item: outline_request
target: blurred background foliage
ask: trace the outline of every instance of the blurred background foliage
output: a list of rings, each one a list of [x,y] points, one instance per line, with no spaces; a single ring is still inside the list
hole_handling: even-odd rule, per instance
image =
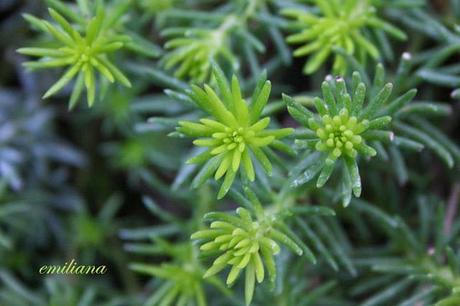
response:
[[[203,227],[203,216],[210,211],[232,211],[238,206],[253,207],[244,191],[246,182],[238,180],[225,199],[216,201],[218,184],[210,182],[196,189],[189,188],[198,168],[184,162],[199,152],[189,142],[173,133],[179,121],[199,118],[204,114],[191,104],[185,94],[191,83],[214,82],[210,76],[211,62],[217,62],[227,74],[237,73],[245,97],[249,97],[263,70],[272,84],[272,94],[263,115],[270,115],[275,127],[299,127],[288,114],[280,93],[287,93],[307,107],[320,94],[321,84],[332,68],[334,55],[342,59],[348,68],[346,78],[351,80],[351,71],[359,71],[368,85],[373,81],[377,61],[386,67],[386,80],[394,83],[393,94],[395,98],[414,88],[418,89],[414,102],[399,111],[393,125],[425,146],[423,151],[405,150],[393,145],[383,148],[376,142],[377,158],[359,161],[364,194],[345,208],[339,203],[342,197],[340,177],[333,177],[327,187],[317,190],[313,182],[286,191],[286,178],[294,175],[308,155],[300,149],[296,159],[283,154],[274,159],[273,175],[269,177],[256,165],[257,181],[251,186],[264,205],[291,207],[285,225],[314,257],[298,256],[283,249],[276,259],[277,273],[274,287],[267,282],[257,286],[252,304],[289,306],[460,305],[460,220],[456,211],[460,200],[460,65],[460,3],[455,0],[370,0],[379,17],[403,31],[409,39],[402,41],[394,40],[375,28],[369,34],[381,54],[374,60],[358,61],[339,46],[331,49],[332,55],[309,76],[302,74],[307,58],[295,58],[285,38],[296,32],[290,20],[279,12],[286,9],[296,9],[317,14],[320,1],[306,0],[108,0],[101,2],[105,9],[124,8],[113,29],[131,38],[129,44],[112,56],[116,65],[130,80],[132,87],[100,84],[93,108],[81,103],[70,113],[67,106],[74,85],[70,83],[54,97],[42,101],[43,94],[59,78],[60,70],[26,71],[20,64],[30,59],[16,52],[18,48],[41,44],[43,39],[23,18],[24,13],[49,20],[48,7],[74,10],[88,1],[40,0],[1,0],[0,9],[0,305],[16,306],[235,305],[244,305],[243,281],[237,281],[234,288],[226,288],[224,277],[201,278],[211,263],[199,253],[199,245],[190,240],[190,235]],[[73,258],[83,264],[106,264],[109,272],[102,276],[45,276],[37,274],[40,266],[63,263]],[[202,57],[179,51],[191,45]]]

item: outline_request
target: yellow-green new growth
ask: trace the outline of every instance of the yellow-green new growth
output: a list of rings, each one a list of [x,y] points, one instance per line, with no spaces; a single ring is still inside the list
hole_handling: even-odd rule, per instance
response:
[[[323,99],[317,97],[312,101],[317,112],[314,113],[288,96],[283,96],[292,117],[305,127],[304,131],[298,134],[299,138],[295,140],[298,146],[312,151],[312,156],[310,161],[302,164],[301,174],[293,179],[292,186],[299,186],[308,182],[317,176],[317,187],[323,187],[329,179],[339,161],[343,161],[345,167],[343,179],[347,190],[344,204],[349,204],[352,189],[354,196],[359,197],[361,193],[361,181],[358,166],[358,157],[374,157],[378,152],[368,144],[376,140],[392,141],[394,137],[393,132],[385,130],[390,124],[392,117],[385,114],[388,101],[392,92],[393,85],[389,82],[381,88],[375,88],[378,92],[367,101],[366,86],[358,73],[354,73],[351,88],[347,88],[345,80],[340,77],[336,79],[327,78],[322,85],[322,91]],[[394,103],[398,103],[404,99],[399,97]],[[378,65],[378,70],[384,69]]]
[[[235,16],[229,16],[218,29],[193,28],[174,28],[165,30],[162,34],[170,39],[165,45],[165,49],[169,50],[165,54],[161,61],[163,65],[166,69],[174,69],[174,75],[178,78],[188,78],[193,81],[198,82],[204,82],[208,81],[211,74],[212,62],[218,62],[221,58],[232,64],[236,70],[238,61],[231,51],[228,39],[228,32],[239,23]]]
[[[19,53],[42,58],[38,61],[23,63],[27,68],[34,69],[59,68],[69,67],[60,79],[42,96],[47,98],[57,93],[74,78],[76,78],[69,104],[70,109],[76,104],[84,87],[86,88],[88,105],[92,106],[95,100],[99,74],[111,83],[117,81],[130,88],[131,83],[125,76],[110,60],[108,55],[122,48],[129,41],[129,37],[111,34],[104,23],[104,12],[102,6],[98,8],[96,16],[88,21],[82,33],[78,31],[58,12],[50,8],[49,12],[57,26],[45,20],[38,19],[29,15],[25,16],[28,21],[40,30],[52,36],[55,47],[34,47],[17,49]]]
[[[334,160],[344,155],[348,156],[355,159],[359,151],[363,148],[363,140],[360,134],[364,132],[369,126],[369,121],[365,120],[359,121],[356,116],[350,116],[348,109],[342,109],[339,114],[332,117],[328,114],[321,117],[321,121],[317,122],[313,119],[309,119],[310,128],[315,131],[318,138],[315,148],[319,151],[328,153],[331,160]],[[376,155],[376,151],[370,147],[367,150],[368,155],[372,156]]]
[[[203,183],[214,173],[215,180],[225,177],[217,197],[222,199],[229,190],[239,170],[243,166],[245,176],[252,182],[255,178],[255,172],[253,162],[253,158],[259,161],[265,170],[270,174],[272,167],[267,155],[268,146],[274,146],[282,149],[286,146],[278,140],[292,133],[292,129],[288,128],[272,130],[267,129],[271,118],[259,118],[269,98],[271,87],[270,82],[262,78],[252,97],[252,102],[249,106],[242,97],[238,79],[234,75],[230,86],[221,70],[216,68],[214,74],[221,98],[210,86],[205,85],[203,90],[197,86],[193,86],[190,94],[194,101],[213,118],[202,118],[199,123],[184,121],[179,122],[178,131],[186,135],[199,138],[193,142],[197,146],[207,147],[206,151],[190,159],[187,163],[206,163],[193,185],[197,186]]]
[[[209,305],[206,298],[205,289],[205,285],[210,285],[219,290],[221,294],[229,296],[231,293],[217,277],[203,278],[204,270],[198,259],[197,248],[189,240],[185,243],[169,242],[159,238],[155,238],[153,247],[156,247],[158,254],[171,257],[171,261],[157,264],[134,263],[130,265],[131,270],[136,272],[154,277],[158,285],[148,299],[150,305],[172,306],[177,305],[186,305],[205,306]]]
[[[406,35],[402,31],[378,17],[375,9],[368,0],[316,0],[314,1],[320,12],[319,16],[311,11],[304,11],[297,9],[287,9],[283,11],[284,15],[296,19],[292,23],[293,27],[301,32],[288,36],[287,41],[292,44],[301,44],[302,46],[295,50],[294,56],[299,57],[311,55],[304,68],[304,74],[310,74],[316,71],[328,58],[334,52],[336,48],[340,48],[350,55],[354,57],[361,63],[365,63],[368,56],[376,60],[380,57],[380,52],[366,31],[383,31],[400,40],[406,40]],[[333,68],[334,73],[344,75],[347,69],[347,62],[342,55],[336,54],[334,59]]]
[[[251,303],[255,287],[255,282],[261,283],[265,278],[265,268],[267,271],[271,282],[274,282],[276,274],[276,268],[274,256],[278,254],[280,250],[279,242],[284,244],[297,254],[302,255],[303,251],[294,241],[281,231],[275,228],[273,219],[269,217],[265,217],[262,219],[253,220],[248,210],[240,207],[236,211],[238,216],[235,216],[223,213],[210,213],[204,217],[214,222],[210,223],[210,229],[202,230],[195,233],[190,238],[197,239],[209,241],[201,245],[200,250],[204,252],[216,252],[221,254],[218,258],[214,260],[213,265],[208,269],[204,275],[205,278],[210,277],[220,272],[228,266],[230,267],[226,282],[228,286],[232,286],[243,270],[245,273],[245,299],[247,306]]]

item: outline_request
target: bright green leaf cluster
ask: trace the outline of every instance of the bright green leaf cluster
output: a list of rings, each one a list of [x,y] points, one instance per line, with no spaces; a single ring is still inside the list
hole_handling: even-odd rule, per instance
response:
[[[242,271],[245,270],[245,300],[247,305],[249,305],[253,297],[255,286],[255,282],[261,283],[265,278],[265,268],[267,271],[271,282],[274,282],[276,274],[276,268],[274,256],[278,254],[280,250],[279,244],[284,244],[300,256],[303,252],[299,245],[281,230],[277,229],[274,218],[267,216],[254,220],[248,210],[240,207],[236,211],[238,216],[231,215],[224,213],[209,213],[204,217],[212,222],[209,229],[199,231],[193,234],[191,238],[209,241],[200,246],[201,251],[222,253],[213,263],[213,264],[206,272],[204,276],[206,278],[217,274],[228,266],[232,267],[231,268],[226,280],[227,286],[232,286]]]
[[[378,17],[375,8],[366,0],[315,0],[314,2],[320,11],[320,16],[310,11],[304,11],[297,9],[287,9],[283,11],[284,15],[296,19],[292,26],[301,32],[288,36],[287,41],[293,44],[303,44],[293,54],[298,57],[312,55],[304,67],[304,74],[310,74],[318,70],[336,48],[342,49],[350,55],[358,59],[360,63],[365,63],[369,56],[376,61],[380,56],[379,49],[365,32],[370,31],[383,31],[400,40],[406,39],[406,35],[402,31]],[[336,53],[333,66],[334,73],[345,75],[347,68],[347,62],[342,55]]]
[[[329,179],[336,165],[337,161],[341,160],[345,161],[346,176],[351,182],[350,186],[355,196],[359,197],[361,193],[361,183],[357,161],[358,156],[372,157],[377,154],[376,150],[367,144],[367,141],[387,137],[390,141],[394,135],[390,132],[382,130],[391,122],[391,116],[381,115],[379,113],[384,107],[392,92],[393,85],[389,82],[381,88],[379,92],[366,103],[366,85],[362,82],[358,74],[354,74],[354,80],[351,88],[348,90],[344,78],[328,79],[322,83],[322,98],[315,98],[314,103],[317,113],[312,112],[298,103],[288,96],[284,96],[290,115],[304,126],[305,130],[299,133],[299,139],[295,141],[301,147],[318,152],[302,174],[294,179],[293,185],[298,186],[310,181],[319,174],[316,187],[322,187]]]
[[[201,265],[197,260],[196,249],[190,242],[186,243],[177,243],[173,244],[161,239],[156,238],[154,248],[160,250],[164,250],[164,252],[157,251],[165,255],[174,256],[174,260],[168,263],[157,265],[138,263],[131,264],[130,268],[139,273],[150,275],[162,280],[161,284],[158,288],[149,298],[149,305],[160,305],[164,306],[181,305],[189,305],[204,306],[208,305],[206,298],[204,287],[205,283],[210,284],[220,290],[222,294],[229,295],[228,290],[220,280],[214,277],[203,279],[204,271]]]
[[[184,79],[185,78],[198,82],[204,82],[208,80],[211,73],[211,62],[217,62],[220,58],[224,59],[233,65],[236,65],[237,61],[235,57],[232,53],[228,42],[227,31],[237,19],[232,18],[228,23],[224,23],[220,28],[216,29],[192,28],[173,28],[165,30],[162,34],[169,39],[165,46],[168,51],[164,56],[161,61],[163,65],[166,69],[174,69],[174,75],[178,78]]]
[[[35,27],[48,34],[54,39],[52,43],[60,47],[41,47],[19,48],[18,53],[42,58],[38,61],[24,63],[26,67],[32,69],[40,69],[68,67],[68,69],[56,83],[43,95],[45,99],[55,94],[76,77],[75,82],[69,104],[70,108],[75,106],[84,87],[86,89],[88,105],[93,106],[96,96],[98,77],[102,76],[111,83],[116,81],[130,88],[131,84],[127,78],[109,59],[110,54],[124,47],[126,43],[130,40],[128,36],[114,35],[109,31],[105,16],[103,7],[99,5],[96,15],[87,22],[85,27],[80,33],[65,17],[55,10],[50,8],[49,12],[56,24],[27,15],[26,19]]]
[[[310,121],[309,127],[315,132],[319,139],[315,147],[318,151],[325,152],[329,155],[329,160],[333,161],[342,156],[347,156],[352,158],[356,158],[358,151],[366,156],[376,156],[376,151],[362,143],[364,142],[360,135],[369,128],[369,121],[365,120],[358,122],[357,116],[351,116],[346,108],[343,108],[339,113],[339,114],[332,117],[327,114],[322,117],[320,122]]]
[[[419,81],[411,76],[412,56],[408,53],[403,53],[397,71],[396,77],[393,77],[392,83],[396,85],[393,91],[394,98],[390,97],[390,101],[377,109],[378,116],[391,116],[392,120],[389,126],[390,132],[371,133],[367,139],[378,153],[378,158],[384,162],[399,161],[390,164],[397,175],[400,185],[408,181],[408,170],[404,158],[403,151],[419,152],[425,149],[432,151],[437,156],[451,169],[460,159],[460,151],[454,143],[445,137],[439,128],[430,122],[432,117],[441,117],[451,115],[452,109],[448,104],[429,101],[413,101],[417,93],[417,88],[407,89],[413,87]],[[377,64],[373,78],[363,75],[363,80],[367,86],[366,94],[368,101],[373,99],[385,84],[388,78],[382,64]],[[354,72],[351,80],[352,84],[358,84],[362,78],[360,73]],[[365,71],[365,66],[357,65],[357,71]],[[438,56],[433,56],[433,61],[437,60]]]
[[[196,272],[189,267],[165,263],[158,266],[135,264],[131,267],[136,271],[157,277],[166,281],[149,301],[155,301],[154,305],[161,305],[178,305],[173,302],[185,304],[186,303],[195,303],[201,306],[207,305],[204,291],[200,277]]]
[[[188,136],[199,138],[192,143],[198,146],[207,147],[206,151],[190,159],[187,163],[205,164],[200,173],[196,178],[193,184],[195,188],[203,183],[214,173],[215,181],[226,176],[218,194],[219,199],[225,196],[229,190],[242,164],[245,176],[252,182],[255,178],[255,172],[253,162],[253,158],[259,161],[266,172],[271,173],[272,165],[266,153],[270,146],[289,151],[288,147],[278,140],[291,134],[293,130],[289,128],[271,130],[267,129],[271,119],[267,117],[260,119],[263,110],[269,98],[271,87],[270,82],[261,77],[252,97],[250,105],[242,98],[239,81],[234,75],[230,85],[221,70],[216,67],[213,74],[221,97],[209,86],[205,84],[204,89],[194,85],[189,95],[197,105],[213,118],[202,118],[199,123],[184,121],[180,121],[177,131]]]

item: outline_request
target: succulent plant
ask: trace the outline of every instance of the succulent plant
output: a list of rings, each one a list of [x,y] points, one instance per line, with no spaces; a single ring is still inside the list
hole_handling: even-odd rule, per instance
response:
[[[255,181],[255,174],[253,160],[260,162],[266,172],[270,173],[273,168],[265,151],[269,146],[278,147],[283,149],[285,145],[278,140],[291,134],[293,130],[290,128],[267,130],[271,118],[266,117],[260,119],[263,110],[269,98],[271,87],[270,82],[265,80],[265,76],[261,77],[252,97],[250,105],[243,99],[238,79],[234,75],[230,86],[220,68],[215,68],[213,74],[218,85],[220,96],[209,86],[205,85],[203,89],[193,84],[190,95],[194,102],[212,117],[200,119],[200,123],[185,121],[180,121],[177,131],[185,135],[198,138],[193,142],[196,146],[205,147],[206,151],[188,160],[189,163],[205,164],[199,174],[200,180],[203,184],[214,172],[214,179],[218,180],[225,176],[223,183],[218,194],[218,198],[225,197],[242,165],[245,176],[251,181]]]
[[[208,81],[211,74],[212,66],[212,62],[217,62],[224,59],[236,68],[235,64],[237,63],[236,58],[232,53],[229,44],[227,32],[237,20],[231,17],[228,22],[223,24],[217,29],[191,28],[170,28],[161,33],[169,39],[164,46],[167,51],[161,60],[164,67],[168,70],[174,68],[174,75],[179,79],[188,78],[196,82],[203,82]]]
[[[221,254],[214,262],[204,275],[205,278],[215,275],[227,267],[231,267],[226,282],[228,286],[232,286],[242,271],[245,271],[245,295],[246,305],[250,304],[252,300],[254,292],[256,280],[260,284],[265,278],[265,268],[267,271],[271,282],[274,282],[276,274],[276,267],[274,257],[280,252],[280,248],[279,244],[284,244],[299,256],[303,254],[302,249],[288,235],[277,229],[274,222],[277,218],[270,216],[266,216],[253,220],[249,211],[241,207],[236,210],[237,216],[233,216],[225,213],[210,213],[205,216],[205,219],[212,221],[209,229],[198,231],[191,236],[192,239],[200,239],[208,242],[201,245],[200,250],[204,252],[213,252]]]
[[[314,0],[314,4],[321,13],[317,14],[312,11],[305,11],[297,9],[285,9],[282,14],[296,20],[292,24],[293,28],[298,29],[299,33],[293,34],[287,37],[287,41],[292,44],[303,44],[294,53],[295,57],[311,56],[304,67],[304,74],[312,74],[332,55],[337,48],[343,49],[348,54],[354,57],[361,63],[365,63],[369,56],[375,61],[380,58],[379,48],[366,33],[370,32],[383,31],[398,39],[403,40],[407,38],[406,34],[391,24],[378,17],[375,7],[367,0]],[[347,70],[347,62],[341,54],[335,54],[332,71],[336,74],[343,75]]]
[[[171,244],[156,238],[156,245],[164,251],[165,255],[171,255],[175,256],[175,261],[159,265],[155,265],[139,263],[131,264],[131,269],[139,273],[156,277],[163,281],[161,285],[149,298],[149,303],[153,305],[184,305],[191,304],[199,306],[204,306],[208,305],[204,288],[205,283],[211,285],[221,290],[225,295],[229,295],[228,289],[224,287],[220,280],[214,277],[204,278],[204,271],[201,265],[197,260],[196,251],[196,247],[189,242],[177,244]]]
[[[205,0],[45,0],[1,0],[0,7],[1,66],[0,73],[0,306],[191,306],[258,305],[303,306],[460,305],[460,222],[458,207],[460,196],[459,97],[460,1],[392,0]],[[72,262],[109,268],[106,274],[96,277],[58,277],[40,274],[42,265],[62,266]],[[64,104],[47,105],[41,94],[75,107],[86,100],[90,106],[68,112]],[[141,201],[150,215],[138,208]],[[29,69],[42,69],[42,73],[29,73]]]
[[[92,106],[96,98],[97,88],[101,86],[99,76],[111,83],[118,82],[127,87],[131,87],[130,81],[112,62],[110,58],[111,54],[123,48],[130,38],[126,36],[114,34],[110,29],[113,24],[108,23],[105,15],[103,6],[98,6],[96,15],[89,20],[84,29],[80,31],[55,9],[50,8],[49,13],[56,24],[27,15],[26,18],[31,24],[52,37],[51,43],[58,46],[48,47],[33,47],[21,48],[17,51],[22,54],[42,58],[38,61],[27,62],[23,65],[31,70],[69,67],[58,81],[48,89],[42,98],[48,98],[61,90],[70,82],[76,78],[69,104],[69,108],[73,108],[79,100],[82,90],[86,88],[88,105]]]
[[[371,99],[367,101],[366,90],[366,85],[357,77],[349,90],[344,79],[340,77],[334,80],[329,78],[321,84],[323,99],[316,97],[314,103],[316,114],[286,95],[283,97],[288,106],[289,114],[306,128],[301,134],[302,139],[297,139],[296,143],[300,146],[312,150],[313,156],[310,163],[305,166],[306,170],[300,175],[293,179],[293,185],[297,186],[307,183],[318,175],[317,188],[324,186],[329,179],[335,168],[338,161],[343,161],[346,169],[346,175],[351,181],[351,187],[356,198],[361,195],[361,181],[358,168],[358,157],[374,157],[378,153],[374,148],[368,145],[369,139],[373,139],[376,134],[386,134],[385,129],[391,121],[391,116],[381,115],[379,111],[385,106],[392,92],[393,85],[389,82]]]

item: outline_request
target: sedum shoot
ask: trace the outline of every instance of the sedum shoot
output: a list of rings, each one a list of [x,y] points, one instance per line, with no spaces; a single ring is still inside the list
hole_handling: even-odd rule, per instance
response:
[[[52,38],[52,42],[60,47],[30,47],[17,49],[19,53],[40,58],[39,61],[28,62],[24,63],[25,67],[33,70],[38,69],[67,68],[64,73],[44,94],[43,99],[55,95],[74,79],[75,81],[69,103],[69,108],[74,108],[83,90],[86,89],[88,105],[91,107],[95,101],[98,88],[101,83],[100,77],[111,83],[117,82],[127,87],[131,87],[131,83],[121,70],[115,66],[109,56],[124,47],[129,40],[128,36],[113,34],[110,30],[111,24],[107,23],[103,7],[99,5],[96,15],[86,22],[85,28],[81,31],[77,30],[67,19],[54,9],[50,8],[49,13],[55,23],[29,16],[26,17],[32,24]]]
[[[255,282],[260,283],[264,281],[267,270],[269,279],[273,284],[276,276],[276,267],[274,258],[280,251],[280,244],[284,244],[299,256],[303,254],[302,249],[295,242],[274,225],[275,217],[265,216],[256,220],[253,219],[249,211],[241,207],[236,210],[237,216],[233,216],[225,213],[210,213],[204,217],[211,222],[210,228],[196,232],[190,237],[193,239],[199,239],[207,242],[201,245],[200,250],[203,252],[217,252],[219,255],[204,275],[205,278],[215,275],[227,267],[231,267],[226,280],[227,286],[232,286],[242,272],[244,273],[245,285],[245,297],[246,305],[250,304],[252,300],[255,288]]]
[[[343,75],[347,70],[347,62],[341,54],[334,54],[336,48],[343,49],[349,55],[353,56],[361,63],[365,63],[368,57],[377,61],[381,56],[379,48],[367,33],[377,31],[382,31],[400,40],[408,39],[406,34],[378,16],[375,8],[369,0],[314,0],[321,14],[295,9],[287,9],[283,11],[284,15],[295,20],[291,26],[300,32],[287,37],[287,43],[301,45],[293,54],[297,57],[310,56],[303,70],[305,74],[311,74],[318,70],[330,56],[334,57],[332,70],[336,74]]]
[[[355,197],[359,197],[361,193],[361,180],[358,167],[358,160],[361,156],[370,158],[376,156],[377,151],[367,143],[377,134],[386,134],[385,128],[387,128],[392,118],[385,115],[380,115],[379,111],[385,106],[392,92],[393,85],[389,82],[371,99],[367,101],[366,86],[363,82],[355,82],[349,90],[345,81],[342,77],[335,80],[328,79],[321,84],[323,98],[316,97],[313,102],[316,109],[315,113],[298,103],[293,99],[285,95],[283,100],[287,103],[289,114],[306,128],[299,134],[300,138],[296,140],[297,145],[310,150],[315,157],[302,174],[293,180],[292,185],[297,186],[304,184],[318,176],[316,186],[319,188],[325,185],[339,162],[343,163],[345,170],[345,174],[351,182],[350,186]],[[349,198],[343,203],[348,204]]]
[[[267,129],[271,119],[267,117],[260,118],[269,98],[272,85],[262,76],[257,87],[252,95],[250,104],[242,97],[240,85],[237,77],[233,76],[230,85],[220,69],[215,68],[213,74],[217,84],[219,95],[208,85],[204,85],[204,89],[193,85],[189,95],[198,106],[211,116],[200,119],[199,123],[186,121],[180,121],[177,131],[188,136],[196,138],[193,142],[195,146],[206,147],[205,151],[187,161],[189,163],[204,164],[199,175],[202,184],[214,174],[214,179],[218,180],[224,177],[218,196],[219,200],[226,195],[233,183],[238,172],[251,181],[255,180],[254,160],[260,163],[267,173],[271,173],[272,165],[266,153],[270,146],[283,149],[285,145],[278,140],[291,134],[293,130],[289,128],[277,129]]]

